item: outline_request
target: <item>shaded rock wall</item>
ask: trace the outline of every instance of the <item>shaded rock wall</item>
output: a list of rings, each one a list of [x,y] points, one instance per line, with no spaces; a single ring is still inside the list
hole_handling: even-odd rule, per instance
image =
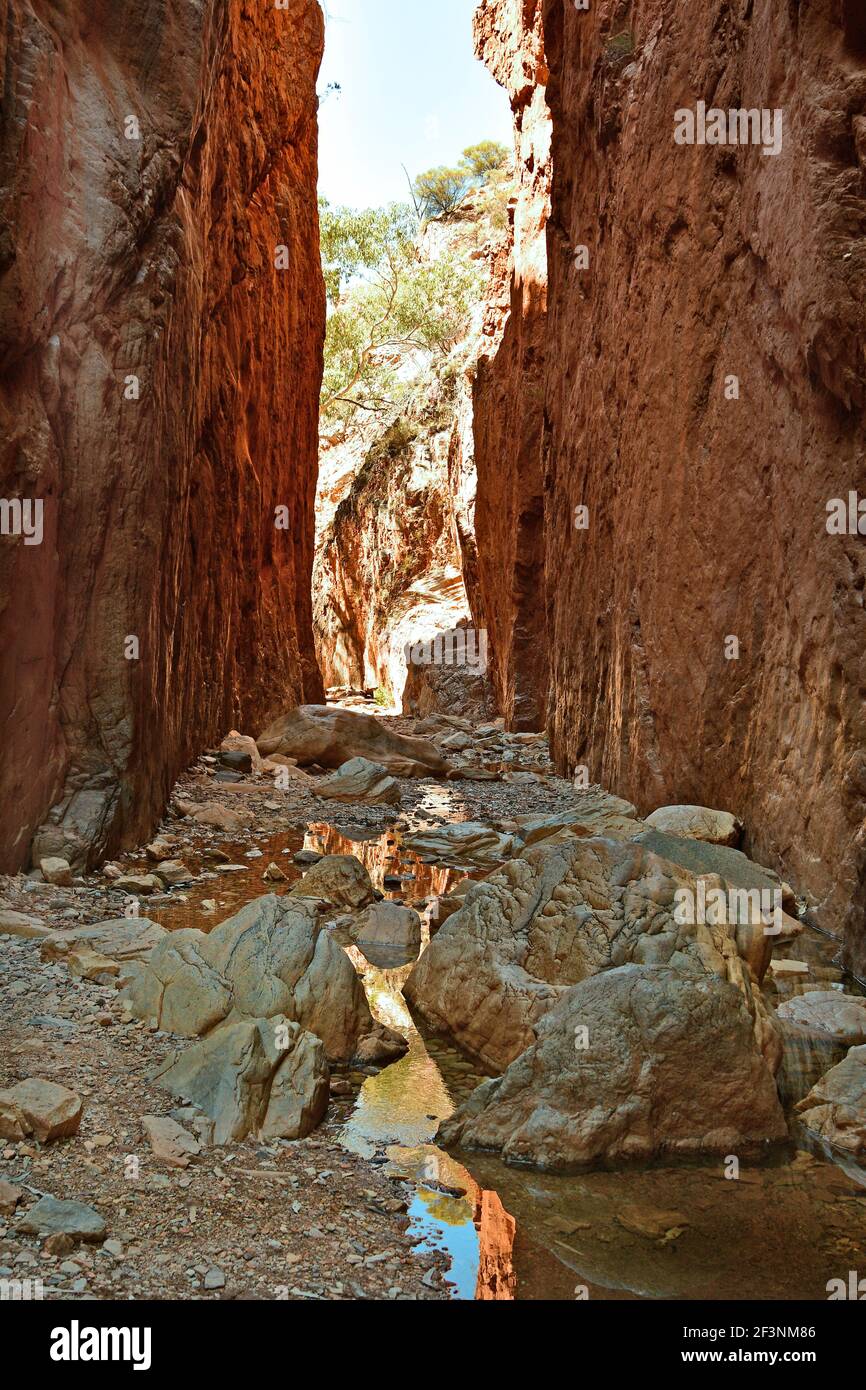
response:
[[[530,730],[543,728],[547,687],[547,656],[544,638],[544,495],[543,472],[544,375],[547,290],[546,224],[549,210],[550,120],[545,98],[546,71],[541,22],[541,0],[482,0],[473,20],[476,51],[508,93],[514,114],[518,190],[513,209],[513,234],[509,260],[496,264],[489,300],[488,347],[479,360],[473,394],[473,426],[478,484],[475,517],[478,558],[478,608],[482,610],[489,637],[492,676],[498,704],[511,730]]]
[[[546,370],[543,560],[535,571],[536,623],[545,610],[551,740],[560,766],[587,765],[591,777],[649,810],[668,801],[726,806],[745,819],[750,853],[781,870],[806,895],[819,923],[846,936],[849,961],[866,971],[866,555],[862,536],[827,534],[827,502],[866,490],[864,320],[866,281],[866,51],[860,6],[829,0],[802,5],[752,0],[694,5],[681,0],[596,0],[588,13],[544,0],[542,18],[553,134]],[[674,112],[698,103],[783,110],[783,152],[770,158],[756,148],[674,144]],[[537,470],[535,443],[525,454],[505,456],[512,487]],[[479,518],[497,463],[478,446]],[[491,8],[505,26],[524,21],[527,7],[503,0]],[[589,507],[589,529],[575,529],[575,507]],[[498,562],[508,576],[511,551],[499,544]],[[589,270],[580,269],[579,246],[589,248]]]
[[[17,868],[46,846],[91,859],[141,838],[161,812],[174,778],[199,747],[233,727],[258,727],[287,703],[322,695],[312,644],[309,588],[324,295],[318,256],[316,80],[323,44],[323,18],[315,0],[292,0],[286,9],[240,0],[0,0],[0,33],[5,49],[0,171],[0,496],[44,499],[44,540],[38,547],[7,536],[0,541],[0,715],[7,752],[0,771],[0,869]],[[139,660],[126,660],[126,637],[138,638]]]

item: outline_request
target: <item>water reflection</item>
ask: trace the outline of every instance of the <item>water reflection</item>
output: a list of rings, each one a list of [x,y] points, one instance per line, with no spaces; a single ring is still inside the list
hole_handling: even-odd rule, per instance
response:
[[[722,1161],[559,1177],[509,1168],[496,1159],[475,1155],[450,1156],[433,1143],[438,1126],[482,1079],[471,1063],[441,1039],[420,1034],[401,994],[413,961],[361,950],[344,930],[335,933],[363,982],[374,1016],[407,1036],[408,1054],[379,1073],[354,1077],[360,1088],[353,1110],[338,1131],[342,1144],[417,1184],[408,1215],[420,1247],[447,1251],[454,1296],[463,1299],[573,1299],[585,1289],[590,1298],[825,1299],[827,1281],[866,1265],[866,1174],[848,1158],[831,1152],[796,1125],[789,1153],[765,1168],[741,1168],[738,1180],[727,1180]],[[205,931],[263,892],[284,892],[301,874],[292,857],[300,849],[355,855],[365,864],[377,889],[409,903],[448,892],[462,873],[422,863],[403,849],[398,831],[372,834],[360,828],[319,824],[305,836],[292,831],[259,842],[260,858],[246,858],[252,841],[219,841],[238,868],[218,873],[210,845],[185,852],[185,861],[200,878],[167,898],[142,906],[147,916],[169,928],[194,925]],[[798,976],[768,976],[763,992],[771,1006],[810,989],[860,989],[834,962],[838,944],[807,930],[789,952],[809,967]],[[846,1050],[807,1031],[787,1029],[781,1092],[789,1106]],[[281,866],[287,881],[275,885],[264,880],[271,861]],[[400,876],[402,892],[391,885],[390,875]],[[210,914],[202,905],[211,899],[217,906]],[[422,951],[430,938],[425,923]]]

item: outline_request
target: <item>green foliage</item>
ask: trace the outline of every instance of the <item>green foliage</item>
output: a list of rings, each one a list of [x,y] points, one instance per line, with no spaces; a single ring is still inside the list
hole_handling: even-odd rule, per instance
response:
[[[458,167],[429,170],[411,185],[416,209],[398,204],[360,211],[320,202],[322,265],[329,300],[321,412],[322,428],[338,437],[362,417],[389,411],[404,400],[423,357],[435,373],[464,332],[481,288],[484,268],[470,257],[468,248],[443,250],[438,256],[422,255],[418,244],[422,218],[453,215],[471,190],[484,190],[483,220],[497,229],[505,225],[510,187],[508,149],[494,141],[484,141],[465,149]],[[415,370],[406,368],[415,355]]]
[[[421,174],[417,177],[413,186],[413,191],[425,218],[446,217],[456,212],[473,185],[469,172],[462,167],[454,168],[440,166]]]
[[[484,182],[495,172],[504,169],[510,158],[508,149],[498,142],[486,140],[464,150],[461,165],[467,168],[474,179]]]
[[[493,174],[505,168],[510,157],[506,147],[494,141],[484,141],[466,148],[457,167],[440,166],[418,175],[413,186],[413,192],[421,214],[426,218],[451,216],[457,211],[470,191],[486,184]]]
[[[400,374],[408,355],[417,351],[436,357],[445,356],[464,331],[480,286],[480,267],[466,255],[447,251],[435,260],[421,258],[416,242],[417,228],[410,209],[399,205],[360,212],[345,208],[331,208],[323,199],[320,204],[323,267],[329,303],[321,413],[325,430],[344,430],[360,413],[385,412],[402,399],[406,389],[405,373]]]

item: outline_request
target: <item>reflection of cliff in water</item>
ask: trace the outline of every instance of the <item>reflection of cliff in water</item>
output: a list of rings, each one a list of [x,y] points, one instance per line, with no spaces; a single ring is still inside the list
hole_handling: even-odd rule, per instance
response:
[[[353,855],[364,864],[376,889],[385,893],[388,898],[405,898],[407,902],[446,894],[453,885],[467,876],[465,871],[443,868],[423,863],[413,852],[402,847],[402,837],[399,831],[391,830],[381,833],[343,825],[337,826],[322,823],[310,825],[304,847],[325,855]],[[385,875],[406,876],[401,888],[384,888]]]

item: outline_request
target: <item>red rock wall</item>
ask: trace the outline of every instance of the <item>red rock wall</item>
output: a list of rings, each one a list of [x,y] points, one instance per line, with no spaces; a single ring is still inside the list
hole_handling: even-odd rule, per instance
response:
[[[848,961],[866,971],[866,553],[863,536],[827,535],[827,502],[866,489],[866,250],[866,36],[861,5],[839,0],[784,3],[780,0],[594,0],[587,14],[557,0],[543,0],[544,41],[553,127],[546,388],[543,562],[534,575],[550,670],[549,724],[560,766],[587,765],[591,776],[649,811],[666,801],[700,802],[733,809],[747,821],[751,854],[778,868],[806,895],[819,924],[847,936]],[[720,106],[783,109],[783,148],[776,158],[755,149],[674,144],[674,112],[701,100]],[[508,462],[507,477],[536,469],[535,449]],[[589,530],[574,529],[576,506],[590,507]],[[574,257],[581,243],[590,247],[590,269],[581,272]],[[740,399],[726,399],[727,376],[740,377]],[[725,659],[729,636],[739,637],[739,660]],[[502,15],[519,7],[499,0]]]
[[[547,656],[544,635],[544,596],[540,580],[544,567],[543,442],[547,289],[546,224],[549,210],[550,126],[544,91],[546,76],[541,27],[541,0],[483,0],[474,16],[475,50],[510,96],[514,115],[516,166],[519,188],[513,213],[514,233],[510,264],[503,266],[490,294],[491,351],[479,359],[473,395],[475,461],[478,482],[475,515],[478,573],[474,606],[481,610],[488,635],[492,677],[498,705],[510,729],[523,731],[543,728],[547,687]]]
[[[0,772],[0,869],[13,870],[35,854],[49,847],[92,859],[145,835],[161,812],[174,778],[199,747],[233,727],[259,728],[286,703],[322,695],[311,636],[310,576],[324,295],[318,258],[316,80],[323,44],[323,18],[315,0],[293,0],[281,11],[264,0],[0,0],[0,35],[6,45],[0,155],[0,496],[44,498],[44,538],[40,547],[0,538],[0,714],[5,754]],[[125,636],[139,638],[140,660],[125,660]],[[140,378],[140,400],[124,399],[126,379]],[[277,506],[288,507],[288,531],[274,529]],[[139,120],[141,140],[124,138],[129,115]],[[287,270],[276,269],[277,245],[287,246]]]

